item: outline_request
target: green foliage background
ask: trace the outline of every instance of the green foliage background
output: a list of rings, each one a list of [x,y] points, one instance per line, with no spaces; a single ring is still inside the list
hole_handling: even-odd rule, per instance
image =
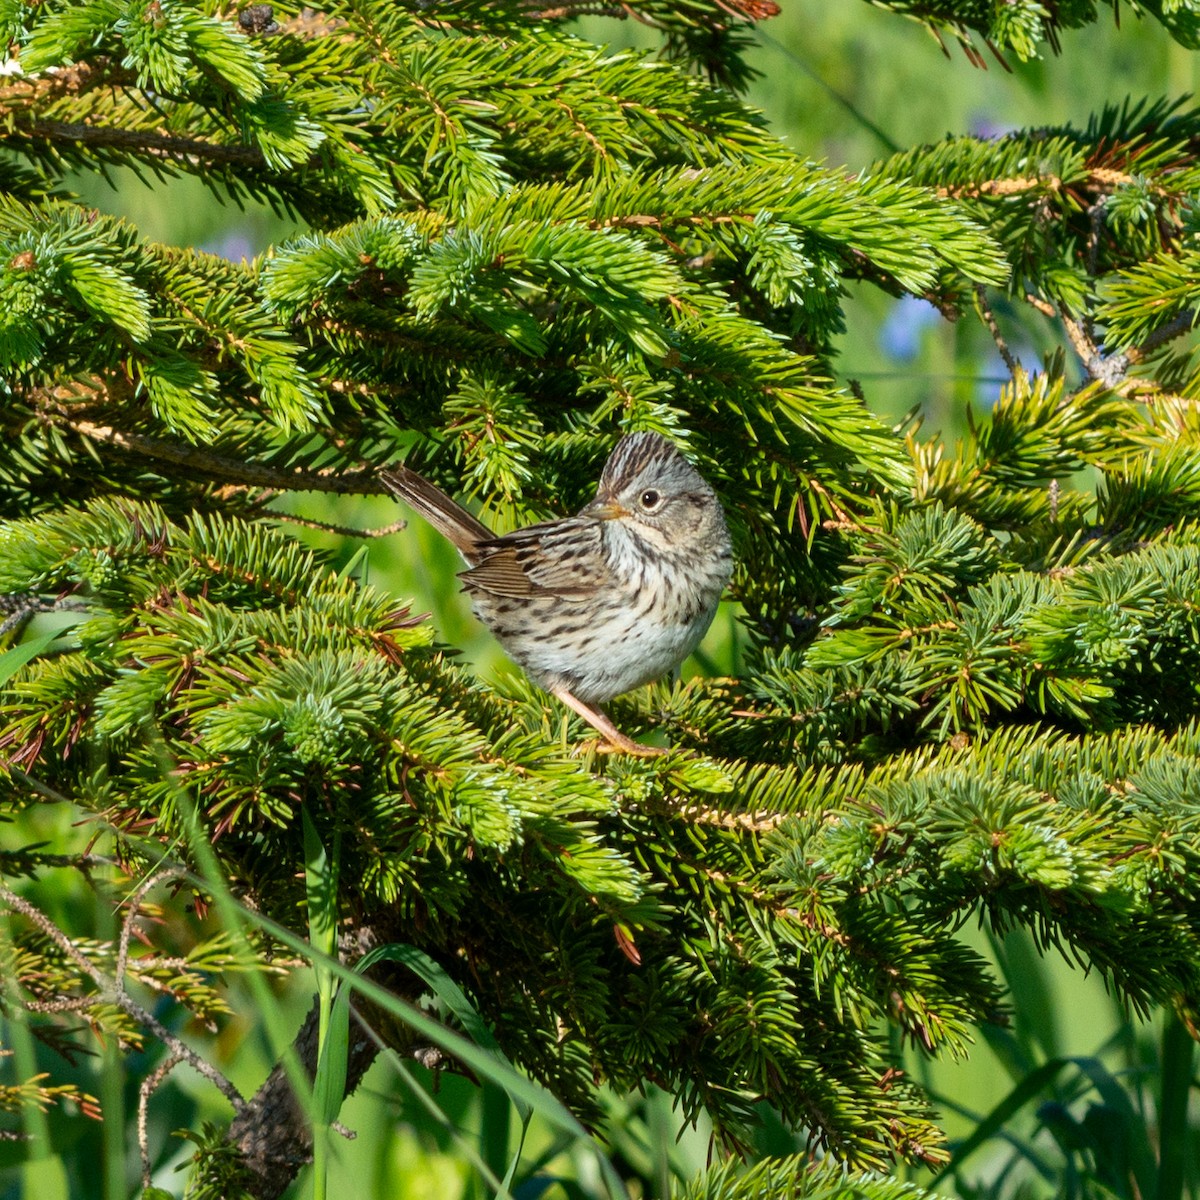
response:
[[[748,62],[763,72],[748,94],[798,152],[858,171],[901,147],[936,141],[947,133],[1084,122],[1107,104],[1192,90],[1196,60],[1154,21],[1127,21],[1118,33],[1107,20],[1062,35],[1062,55],[1028,63],[1006,51],[1011,75],[994,62],[984,72],[951,42],[947,61],[924,27],[866,5],[802,2],[762,25]],[[964,1195],[1000,1194],[1023,1178],[1098,1195],[1104,1173],[1089,1155],[1117,1128],[1135,1127],[1155,1086],[1154,1056],[1177,1041],[1159,1041],[1158,1017],[1149,1003],[1132,1017],[1096,976],[1034,953],[1026,931],[997,934],[967,927],[962,941],[995,961],[1011,991],[1015,1022],[1010,1032],[990,1028],[967,1062],[933,1061],[896,1041],[896,1056],[940,1099],[950,1135],[963,1139],[986,1127],[985,1115],[1017,1088],[1007,1142],[987,1143],[942,1189]],[[1004,371],[986,331],[972,321],[922,323],[915,310],[872,286],[852,284],[845,331],[832,338],[832,365],[839,379],[858,381],[871,407],[892,421],[919,404],[929,429],[966,437],[965,404],[991,402]],[[414,1198],[480,1194],[484,1188],[466,1160],[460,1135],[424,1115],[381,1063],[340,1117],[359,1134],[355,1143],[334,1143],[330,1190]],[[305,528],[296,536],[329,553],[331,563],[389,596],[413,597],[417,611],[432,610],[438,635],[486,678],[507,676],[506,665],[455,594],[453,554],[416,522],[400,534],[370,543],[364,559],[355,541]],[[235,231],[257,252],[298,228],[259,212],[230,226],[204,190],[185,178],[145,190],[118,171],[116,193],[89,174],[71,176],[74,190],[105,213],[128,214],[145,236],[169,244],[230,248]],[[615,1154],[648,1195],[666,1195],[672,1178],[690,1178],[704,1168],[710,1149],[706,1116],[687,1129],[670,1096],[652,1089],[646,1098],[603,1093],[598,1102]],[[106,1148],[111,1182],[116,1137],[55,1109],[49,1116],[60,1157],[31,1171],[10,1168],[8,1193],[124,1194],[80,1169]],[[257,995],[233,976],[230,995],[236,1017],[224,1023],[216,1049],[223,1071],[248,1092],[276,1059],[277,1038],[253,1016]],[[447,1076],[437,1099],[452,1128],[478,1137],[484,1158],[502,1168],[514,1136],[508,1102]],[[220,1100],[184,1067],[159,1092],[151,1110],[155,1144],[171,1145],[170,1131],[228,1118]],[[278,502],[300,517],[360,528],[384,525],[397,515],[385,499],[323,497]],[[739,674],[748,646],[736,606],[728,605],[685,676]],[[1119,426],[1128,416],[1105,396],[1095,394],[1070,415],[1079,428],[1054,431],[1073,453],[1064,460],[1083,483],[1097,467],[1086,444],[1087,429]],[[933,479],[927,494],[991,524],[1036,518],[1021,478],[1008,479],[1007,512],[984,511],[956,478]],[[59,806],[24,811],[6,843],[72,846],[71,814]],[[997,297],[996,313],[1028,365],[1062,341],[1051,322],[1021,321]],[[86,924],[90,892],[65,875],[45,877],[37,895],[63,923]],[[114,1111],[120,1075],[114,1058],[80,1065],[72,1077]],[[551,1163],[568,1195],[593,1194],[586,1152],[567,1145]],[[855,606],[871,608],[869,563],[838,601],[850,613],[840,646],[884,632],[854,625]],[[657,45],[657,36],[625,23],[586,18],[579,29],[600,42]],[[313,981],[302,973],[279,989],[278,1031],[296,1025],[307,1006]],[[783,1155],[804,1145],[764,1106],[755,1151]],[[1063,590],[1043,604],[1076,617],[1097,606],[1096,595]],[[1140,963],[1131,983],[1135,999],[1160,1000],[1170,987]],[[553,1135],[536,1125],[526,1149],[530,1159],[558,1148]],[[134,1083],[146,1064],[128,1057],[124,1111],[136,1108]],[[1079,624],[1042,629],[1043,648],[1078,637]],[[1137,762],[1163,747],[1132,744],[1112,752]],[[193,935],[184,915],[164,917],[182,945]],[[1118,567],[1108,585],[1125,600],[1139,581],[1119,578]],[[1173,492],[1180,519],[1194,512],[1196,495]],[[1065,708],[1094,702],[1068,685],[1060,697]],[[1081,789],[1095,764],[1060,765],[1064,778],[1076,767]],[[957,537],[953,516],[937,515],[946,538]],[[570,505],[560,496],[538,496],[542,508]],[[895,819],[919,824],[919,813],[901,808]],[[490,517],[501,522],[517,515],[502,505]],[[927,1184],[930,1174],[908,1166],[913,1179]],[[1163,551],[1162,576],[1178,568]],[[39,618],[34,634],[51,628],[49,616]],[[900,334],[912,352],[893,352]],[[1052,425],[1052,404],[1042,414],[1042,427]],[[779,1180],[763,1194],[786,1195]],[[1117,725],[1145,714],[1118,713]],[[165,1163],[155,1179],[170,1187]],[[1002,743],[993,767],[1003,775]]]

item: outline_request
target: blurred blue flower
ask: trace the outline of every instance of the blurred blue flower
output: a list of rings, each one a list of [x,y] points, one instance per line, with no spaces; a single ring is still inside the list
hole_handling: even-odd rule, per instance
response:
[[[903,296],[896,302],[880,330],[879,341],[881,349],[892,359],[902,362],[912,361],[919,353],[921,332],[942,319],[935,307],[925,300],[910,296]]]

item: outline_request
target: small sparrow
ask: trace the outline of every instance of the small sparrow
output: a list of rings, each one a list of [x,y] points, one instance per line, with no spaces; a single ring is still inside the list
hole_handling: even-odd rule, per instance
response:
[[[664,753],[630,740],[595,706],[673,671],[696,646],[710,624],[732,570],[731,542],[721,506],[711,487],[668,439],[645,431],[624,436],[606,462],[595,499],[573,517],[541,523],[498,536],[428,480],[401,464],[379,473],[385,485],[420,514],[458,549],[469,566],[460,576],[473,601],[473,612],[531,678],[594,726],[614,748],[639,756]]]

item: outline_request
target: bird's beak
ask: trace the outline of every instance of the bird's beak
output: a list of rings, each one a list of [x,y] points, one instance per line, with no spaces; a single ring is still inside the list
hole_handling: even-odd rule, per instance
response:
[[[598,497],[585,507],[581,514],[598,520],[612,520],[630,516],[629,511],[613,500]]]

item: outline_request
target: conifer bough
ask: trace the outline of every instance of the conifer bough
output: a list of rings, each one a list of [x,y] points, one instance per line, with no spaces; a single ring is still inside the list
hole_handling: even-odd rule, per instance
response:
[[[234,1104],[233,1121],[194,1129],[193,1197],[278,1196],[381,1045],[453,1063],[471,1055],[386,997],[462,996],[453,1017],[589,1121],[600,1120],[600,1089],[666,1088],[729,1147],[745,1146],[763,1101],[825,1161],[711,1172],[687,1196],[918,1194],[873,1172],[947,1156],[928,1098],[897,1067],[888,1034],[925,1055],[961,1054],[1006,1002],[992,967],[956,935],[968,919],[1001,931],[1017,925],[1094,969],[1138,1012],[1169,1004],[1193,1033],[1198,989],[1200,461],[1196,369],[1185,347],[1197,310],[1195,111],[1131,105],[1072,129],[919,146],[855,178],[796,158],[736,96],[750,7],[707,2],[621,6],[660,28],[673,61],[597,49],[562,24],[591,5],[331,3],[318,7],[50,0],[0,6],[11,61],[0,88],[0,357],[4,436],[0,441],[0,732],[5,1012],[33,1034],[0,1107],[39,1137],[33,1108],[81,1094],[40,1079],[97,1038],[147,1050],[141,1113],[166,1099],[172,1066],[188,1061]],[[430,622],[308,548],[282,516],[298,493],[379,494],[375,471],[403,449],[421,473],[510,525],[579,508],[606,452],[626,429],[654,429],[685,445],[731,513],[739,561],[731,592],[744,610],[736,674],[648,690],[616,702],[621,729],[664,732],[673,750],[655,762],[573,757],[541,695],[517,680],[489,687],[435,645]],[[923,297],[993,336],[1012,376],[999,403],[953,446],[911,424],[893,431],[830,377],[846,279]],[[66,172],[120,167],[164,180],[192,174],[224,199],[260,198],[309,228],[248,264],[145,240],[131,225],[72,201]],[[292,972],[314,954],[321,996],[287,1066],[246,1096],[173,1028],[186,1013],[219,1028],[233,977]],[[886,4],[1025,54],[1093,15],[1091,5]],[[1001,326],[1048,315],[1070,349],[1029,374]],[[339,968],[307,943],[369,968],[368,1036],[333,996]],[[323,1046],[333,1046],[307,1105],[286,1098]],[[1188,45],[1194,5],[1174,3],[1159,16]],[[146,1186],[173,1148],[141,1134]],[[71,830],[47,846],[43,823],[66,810]],[[52,902],[64,868],[84,905]]]

